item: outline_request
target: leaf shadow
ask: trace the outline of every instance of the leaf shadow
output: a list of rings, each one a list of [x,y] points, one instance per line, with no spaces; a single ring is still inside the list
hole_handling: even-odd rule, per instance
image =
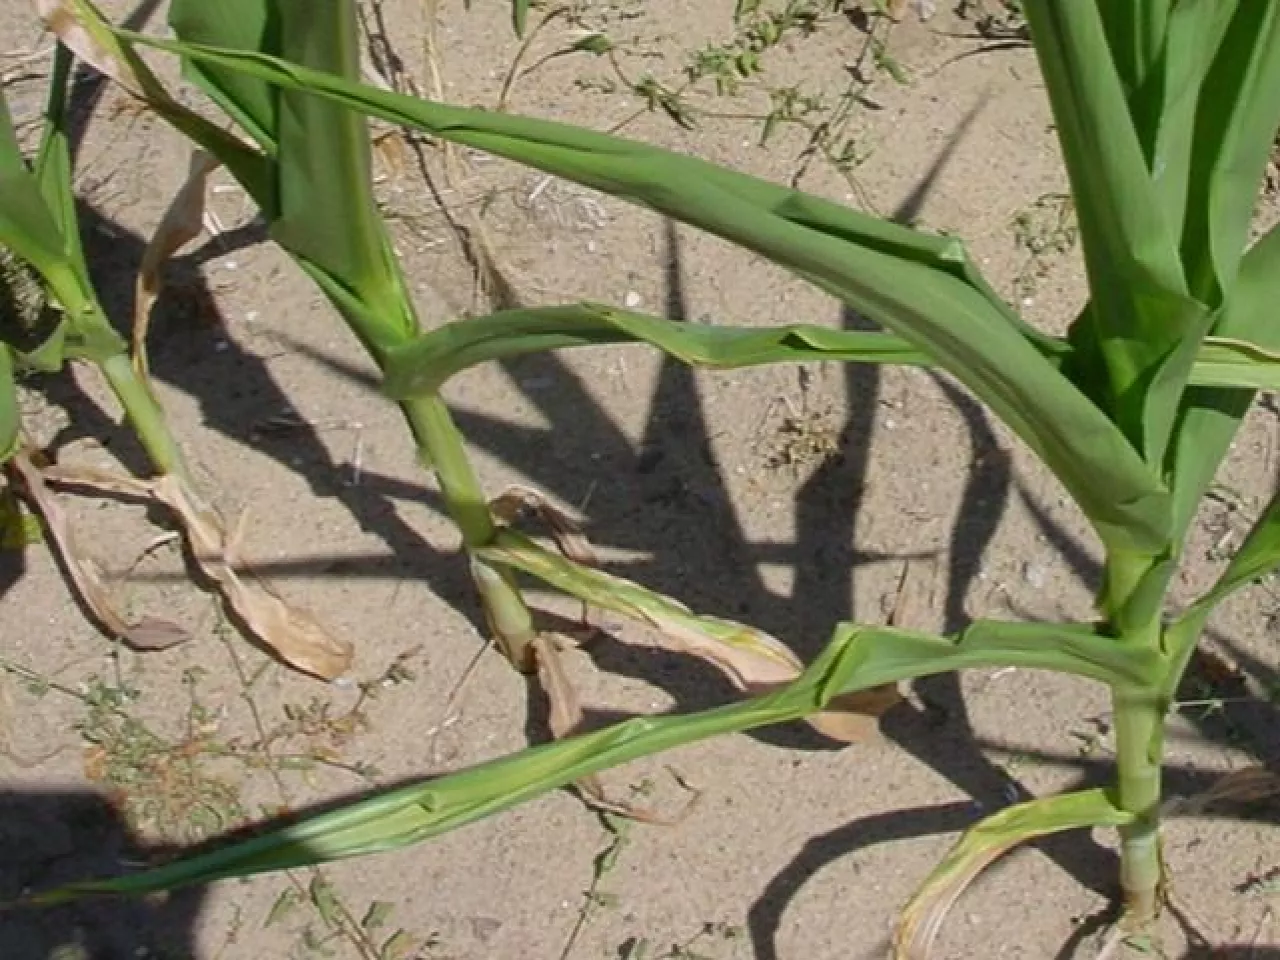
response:
[[[10,901],[29,890],[50,888],[88,876],[118,875],[122,863],[157,857],[166,851],[142,848],[105,797],[91,791],[19,790],[8,787],[0,791],[0,903]],[[41,960],[70,953],[85,957],[196,956],[195,924],[207,891],[188,888],[159,901],[150,900],[94,899],[46,909],[0,908],[0,940],[6,960]]]

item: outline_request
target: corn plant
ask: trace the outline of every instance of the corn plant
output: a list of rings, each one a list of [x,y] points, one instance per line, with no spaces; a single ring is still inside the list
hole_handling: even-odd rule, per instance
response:
[[[1090,295],[1065,338],[1048,337],[1027,324],[987,285],[960,242],[875,219],[825,200],[651,146],[555,123],[453,107],[368,87],[247,44],[210,46],[189,35],[164,41],[113,29],[78,0],[61,7],[62,23],[88,24],[124,56],[139,42],[170,51],[205,74],[263,83],[511,159],[628,200],[736,243],[793,271],[882,326],[877,332],[848,332],[798,325],[761,330],[684,324],[597,304],[536,307],[459,320],[386,346],[381,358],[387,393],[403,403],[433,397],[455,371],[500,357],[600,343],[642,343],[686,362],[718,368],[825,360],[926,365],[947,371],[999,416],[1057,478],[1095,530],[1106,557],[1096,621],[1082,624],[980,620],[949,636],[860,624],[837,624],[825,651],[794,680],[759,684],[742,703],[684,716],[643,717],[374,796],[249,840],[123,878],[75,885],[37,898],[48,903],[90,893],[136,893],[371,853],[420,841],[623,762],[707,737],[812,716],[854,692],[948,670],[1011,665],[1075,674],[1106,685],[1112,695],[1116,738],[1115,776],[1110,786],[1038,799],[1002,810],[969,830],[905,910],[896,943],[899,957],[924,956],[947,908],[982,867],[1018,843],[1053,832],[1104,825],[1120,831],[1123,902],[1130,926],[1147,926],[1160,909],[1164,877],[1160,843],[1163,731],[1173,696],[1214,607],[1225,597],[1280,566],[1280,497],[1272,501],[1212,588],[1186,609],[1173,609],[1166,598],[1195,512],[1258,388],[1276,389],[1280,343],[1280,226],[1252,240],[1251,217],[1280,119],[1280,0],[1023,0],[1075,202]],[[675,601],[546,549],[507,526],[470,550],[482,562],[522,571],[572,595],[713,647],[725,658],[774,650],[751,628],[692,614]]]
[[[64,128],[67,82],[72,61],[69,51],[60,48],[53,63],[44,134],[33,165],[29,167],[20,150],[5,98],[0,93],[0,247],[13,251],[20,263],[10,258],[8,273],[20,279],[29,268],[37,272],[58,308],[46,310],[42,291],[32,291],[20,297],[0,334],[7,345],[6,363],[16,358],[23,367],[45,371],[58,370],[67,358],[94,361],[102,370],[125,409],[154,467],[161,472],[186,475],[186,468],[176,444],[148,390],[138,378],[129,359],[128,346],[109,321],[94,292],[81,245],[71,181],[69,149]],[[10,441],[0,445],[10,452],[17,436],[17,421],[6,419],[4,432]]]
[[[364,117],[319,100],[215,65],[186,62],[186,74],[232,117],[249,142],[215,135],[165,96],[161,113],[187,132],[231,173],[259,207],[273,237],[322,290],[376,363],[383,368],[390,356],[416,341],[421,326],[372,192],[369,135]],[[170,21],[177,35],[192,41],[252,49],[353,79],[360,75],[359,42],[355,4],[265,3],[254,0],[210,4],[197,0],[177,0],[170,6]],[[399,401],[423,464],[434,469],[447,507],[468,549],[491,541],[496,526],[451,416],[437,395],[421,393]],[[472,554],[472,570],[488,620],[506,656],[523,671],[533,669],[533,627],[530,615],[509,571]],[[118,47],[113,75],[154,105],[159,83],[143,62]],[[113,42],[98,34],[109,49]]]
[[[94,288],[80,238],[73,184],[67,118],[68,82],[74,61],[70,50],[60,45],[54,50],[42,136],[33,163],[23,157],[5,98],[0,92],[0,277],[6,289],[0,289],[0,464],[6,464],[9,481],[40,511],[65,568],[84,605],[105,632],[137,649],[157,650],[188,639],[185,629],[150,615],[132,622],[117,610],[93,560],[77,548],[71,527],[49,483],[144,498],[163,504],[176,517],[194,561],[244,629],[283,660],[304,671],[326,677],[338,676],[350,667],[351,646],[331,635],[306,612],[290,606],[247,567],[220,515],[205,501],[150,384],[143,333],[161,261],[200,229],[196,189],[182,191],[146,249],[137,287],[139,303],[132,346],[114,327]],[[101,371],[149,460],[153,477],[141,478],[110,475],[53,464],[24,437],[16,404],[16,376],[24,371],[57,372],[70,361],[88,363]],[[213,148],[229,149],[237,143],[233,136],[172,105],[171,119]],[[202,187],[209,165],[193,165],[193,185]]]

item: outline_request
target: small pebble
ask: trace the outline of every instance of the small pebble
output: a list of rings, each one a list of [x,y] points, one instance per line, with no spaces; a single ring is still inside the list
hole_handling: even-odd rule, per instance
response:
[[[1043,566],[1033,562],[1029,562],[1023,565],[1023,577],[1026,583],[1035,588],[1042,588],[1046,582],[1046,572]]]

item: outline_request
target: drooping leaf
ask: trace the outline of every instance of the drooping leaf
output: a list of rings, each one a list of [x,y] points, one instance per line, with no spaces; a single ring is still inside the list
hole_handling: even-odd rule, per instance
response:
[[[595,303],[502,311],[481,317],[460,319],[427,332],[406,347],[391,354],[385,367],[384,390],[395,398],[434,391],[452,375],[475,364],[550,349],[628,342],[648,343],[689,364],[726,369],[778,362],[848,361],[928,365],[928,358],[899,338],[884,333],[839,330],[811,325],[745,328],[685,323]]]
[[[19,483],[22,493],[40,513],[50,534],[51,539],[81,601],[97,623],[108,635],[139,651],[162,650],[189,640],[191,635],[176,623],[147,615],[130,622],[118,609],[110,594],[96,560],[79,546],[70,522],[56,495],[46,484],[44,472],[24,452],[16,452],[9,460],[9,474]]]
[[[996,411],[1055,471],[1109,544],[1154,552],[1168,546],[1168,498],[1159,481],[1106,416],[1056,371],[983,290],[964,280],[945,262],[920,262],[847,241],[824,230],[787,219],[784,209],[762,209],[725,186],[722,172],[700,161],[621,139],[531,119],[444,106],[361,85],[262,56],[128,35],[132,40],[160,46],[183,55],[247,71],[289,89],[306,90],[394,122],[407,123],[440,136],[499,154],[623,197],[725,237],[791,268],[893,330],[962,380]],[[916,239],[926,260],[932,241]],[[909,245],[914,234],[901,228],[900,243]]]
[[[166,506],[181,523],[193,557],[203,574],[215,583],[235,617],[266,647],[295,668],[325,679],[334,679],[349,670],[353,653],[350,643],[329,633],[310,613],[285,601],[273,588],[255,574],[253,567],[241,554],[238,531],[229,531],[221,516],[214,509],[196,498],[194,491],[176,477],[166,474],[149,481],[83,467],[71,468],[52,466],[43,472],[50,482],[108,493],[152,499]]]
[[[481,363],[550,350],[623,343],[646,343],[687,364],[715,369],[732,369],[762,364],[830,361],[932,367],[930,358],[900,338],[883,332],[842,330],[807,324],[740,328],[721,324],[693,324],[587,302],[574,304],[499,311],[485,316],[460,318],[429,331],[389,355],[384,366],[383,390],[398,399],[435,391],[454,374]],[[1254,341],[1210,336],[1202,346],[1190,373],[1192,385],[1230,388],[1228,392],[1260,388],[1280,391],[1280,352],[1272,352]],[[1055,364],[1066,362],[1072,350],[1068,343],[1051,339],[1046,344],[1046,357]]]
[[[1105,790],[1092,789],[1035,800],[1011,806],[987,818],[968,830],[947,856],[934,870],[903,911],[895,937],[894,960],[928,960],[932,944],[956,900],[983,869],[1014,847],[1034,838],[1069,830],[1103,826],[1118,827],[1133,822],[1135,816],[1118,808]]]
[[[74,884],[26,898],[31,904],[50,905],[102,893],[141,894],[402,848],[510,808],[549,791],[626,762],[709,737],[798,719],[828,707],[836,696],[887,683],[968,666],[988,666],[1009,663],[1057,670],[1069,663],[1086,676],[1133,677],[1147,669],[1129,653],[1109,639],[1074,632],[1055,650],[1057,626],[989,623],[951,640],[891,629],[841,625],[822,654],[792,684],[761,697],[689,715],[634,718],[591,733],[532,748],[449,775],[393,789],[228,846],[125,877]]]

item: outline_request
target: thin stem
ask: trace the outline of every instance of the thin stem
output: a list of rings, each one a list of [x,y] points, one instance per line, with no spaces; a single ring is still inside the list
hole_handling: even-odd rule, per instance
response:
[[[140,379],[127,354],[123,353],[109,355],[100,363],[100,367],[124,409],[129,420],[155,470],[160,473],[174,475],[186,485],[190,485],[189,473],[183,456],[165,420],[163,411],[146,383]]]
[[[1121,828],[1121,879],[1127,918],[1135,926],[1141,927],[1153,920],[1158,910],[1162,880],[1159,823],[1163,737],[1164,702],[1150,690],[1115,687],[1113,694],[1118,772],[1117,801],[1121,808],[1138,816],[1133,824]]]
[[[1165,688],[1169,665],[1159,604],[1139,595],[1150,590],[1145,581],[1154,561],[1151,557],[1113,550],[1107,557],[1105,610],[1118,643],[1146,648],[1160,655],[1158,673],[1145,683],[1112,684],[1112,694],[1115,729],[1117,773],[1116,796],[1118,806],[1136,817],[1133,823],[1121,828],[1121,883],[1124,899],[1126,926],[1140,930],[1155,920],[1161,901],[1163,874],[1159,818],[1163,749],[1164,719],[1173,696]]]
[[[488,545],[494,538],[496,530],[487,502],[464,448],[463,440],[444,402],[437,394],[403,400],[401,406],[418,445],[419,458],[425,467],[435,470],[448,511],[462,534],[464,545],[468,550]],[[515,667],[524,673],[536,670],[533,643],[535,632],[531,616],[510,570],[489,564],[472,556],[472,571],[489,623],[505,655]]]

